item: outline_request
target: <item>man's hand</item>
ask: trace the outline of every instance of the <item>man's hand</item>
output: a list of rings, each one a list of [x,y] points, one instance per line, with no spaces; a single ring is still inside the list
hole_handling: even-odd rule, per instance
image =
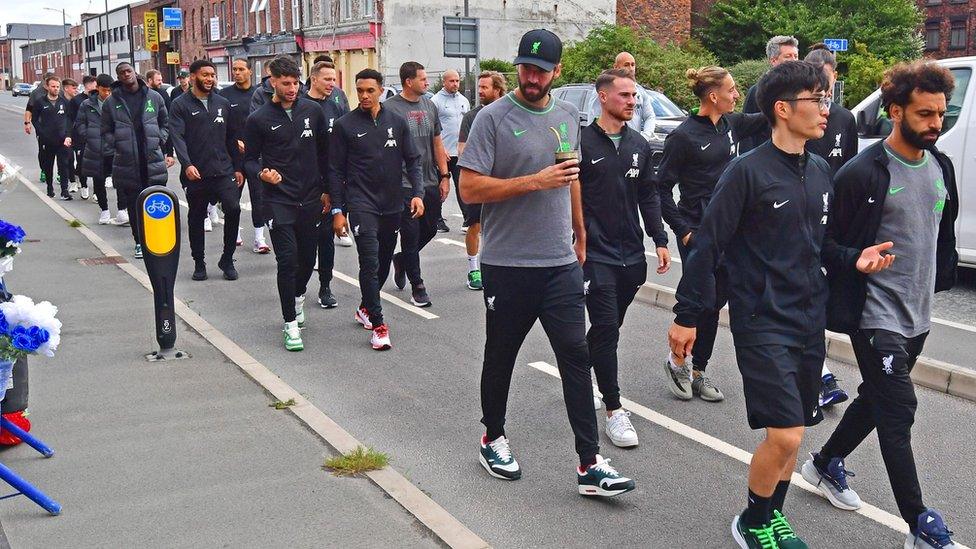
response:
[[[656,247],[656,253],[658,260],[658,266],[656,272],[659,274],[665,274],[670,269],[671,261],[670,253],[667,247]]]
[[[66,137],[63,144],[65,145],[63,146],[70,148],[72,145],[72,141],[71,137]]]
[[[577,159],[571,159],[558,164],[548,166],[536,174],[538,190],[545,190],[565,187],[578,179],[579,169]]]
[[[440,200],[442,203],[445,202],[449,194],[449,190],[450,188],[449,183],[449,179],[441,179],[439,186],[440,196]]]
[[[237,144],[240,154],[244,154],[245,150],[245,146],[243,141],[241,140],[237,140]]]
[[[188,179],[192,181],[197,181],[202,179],[200,174],[196,167],[190,164],[185,170],[185,174]]]
[[[682,236],[682,244],[686,246],[688,245],[693,234],[689,231],[683,238]]]
[[[325,193],[321,193],[320,200],[322,204],[323,208],[322,210],[323,214],[328,214],[331,209],[331,200],[329,194]]]
[[[696,337],[697,328],[689,328],[681,326],[673,322],[668,332],[668,342],[672,353],[679,359],[683,360],[691,353]]]
[[[861,254],[856,263],[857,270],[866,274],[873,274],[890,267],[896,256],[893,254],[883,254],[881,253],[893,247],[893,242],[889,241],[863,249]]]
[[[172,156],[166,156],[165,159],[165,164],[167,168],[167,169],[175,165],[176,161],[174,157]]]
[[[343,237],[347,236],[347,230],[346,226],[347,224],[345,215],[342,213],[338,213],[333,216],[333,227],[334,233],[338,236]]]
[[[410,207],[412,215],[411,217],[415,219],[423,216],[425,208],[422,199],[418,197],[413,197],[410,203]]]
[[[30,123],[26,123],[24,126],[24,130],[26,134],[30,135],[32,133],[31,129],[31,125]]]
[[[278,185],[282,181],[282,177],[278,171],[274,169],[264,168],[259,174],[260,179],[263,181],[273,185]]]
[[[234,174],[235,182],[238,188],[242,187],[243,186],[245,181],[243,173],[235,170]]]
[[[586,237],[585,233],[581,234],[576,234],[576,236],[573,245],[574,251],[576,255],[578,261],[581,266],[585,263],[586,259]]]

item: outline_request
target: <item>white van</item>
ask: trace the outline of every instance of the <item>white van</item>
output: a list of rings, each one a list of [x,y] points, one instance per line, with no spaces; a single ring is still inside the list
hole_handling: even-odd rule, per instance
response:
[[[976,179],[976,94],[976,86],[971,85],[973,73],[976,69],[976,56],[939,60],[939,64],[948,68],[955,78],[956,86],[947,108],[942,134],[937,143],[938,148],[952,160],[955,169],[960,205],[959,214],[956,224],[957,246],[961,266],[976,267],[976,184],[968,181],[969,176]],[[880,90],[876,90],[852,110],[857,121],[860,151],[890,134],[891,124],[880,105]],[[973,143],[968,143],[968,137],[973,137]]]

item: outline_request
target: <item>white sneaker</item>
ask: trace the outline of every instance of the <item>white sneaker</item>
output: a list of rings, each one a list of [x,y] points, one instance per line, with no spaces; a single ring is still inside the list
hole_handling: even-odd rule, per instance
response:
[[[630,412],[620,409],[616,409],[606,420],[605,430],[612,443],[618,447],[625,448],[638,446],[638,436],[629,418]]]
[[[77,192],[80,187],[79,183],[75,182],[69,182],[68,188],[68,192],[71,193],[77,193]]]
[[[259,239],[255,239],[252,251],[257,254],[267,254],[271,251],[269,247],[263,237]]]
[[[239,228],[238,230],[236,242],[236,246],[242,246],[243,244],[241,229]]]
[[[338,234],[335,238],[335,244],[344,247],[352,247],[353,243],[352,239],[348,235],[344,236],[338,236]]]
[[[364,329],[369,330],[374,329],[369,319],[367,310],[363,306],[362,308],[357,309],[355,315],[355,319]]]
[[[126,210],[119,210],[116,215],[114,223],[116,225],[122,226],[129,225],[130,222],[128,214]]]
[[[213,224],[217,224],[220,220],[216,205],[209,204],[207,212],[208,217]]]
[[[210,218],[208,217],[204,219],[204,231],[207,232],[212,232],[213,230],[213,224]]]
[[[82,187],[80,190],[80,194],[82,199],[84,200],[88,200],[91,196],[90,189],[89,187]]]
[[[112,224],[112,221],[110,211],[106,210],[102,210],[100,214],[98,221],[98,225],[107,225]]]
[[[105,182],[105,187],[108,188],[114,188],[113,185],[113,181],[111,176],[107,176]]]
[[[371,345],[374,350],[389,350],[391,347],[391,342],[386,324],[381,324],[373,328],[371,339]]]
[[[594,395],[593,399],[594,409],[599,411],[602,407],[603,403],[601,398],[595,395]]]
[[[305,295],[295,298],[296,320],[300,328],[305,328],[306,320],[303,307],[304,307]]]

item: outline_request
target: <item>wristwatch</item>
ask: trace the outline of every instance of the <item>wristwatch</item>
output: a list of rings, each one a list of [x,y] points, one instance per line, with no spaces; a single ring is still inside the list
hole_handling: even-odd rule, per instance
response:
[[[340,214],[344,211],[340,208],[334,208],[330,211],[331,215],[335,215]]]

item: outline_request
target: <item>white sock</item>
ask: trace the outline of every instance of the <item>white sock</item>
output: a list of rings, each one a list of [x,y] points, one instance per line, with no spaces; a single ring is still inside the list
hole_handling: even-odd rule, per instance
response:
[[[295,302],[296,312],[300,312],[303,308],[305,297],[303,294],[302,296],[300,296],[295,298]]]
[[[469,270],[470,271],[480,270],[479,260],[478,259],[478,255],[470,256],[469,254],[468,258]]]
[[[264,234],[264,228],[262,227],[258,227],[254,229],[254,237],[256,241],[262,241],[265,239]]]
[[[832,374],[826,365],[826,363],[824,363],[822,369],[822,377],[827,375]]]
[[[239,226],[238,230],[237,237],[238,240],[242,240],[242,230]]]

